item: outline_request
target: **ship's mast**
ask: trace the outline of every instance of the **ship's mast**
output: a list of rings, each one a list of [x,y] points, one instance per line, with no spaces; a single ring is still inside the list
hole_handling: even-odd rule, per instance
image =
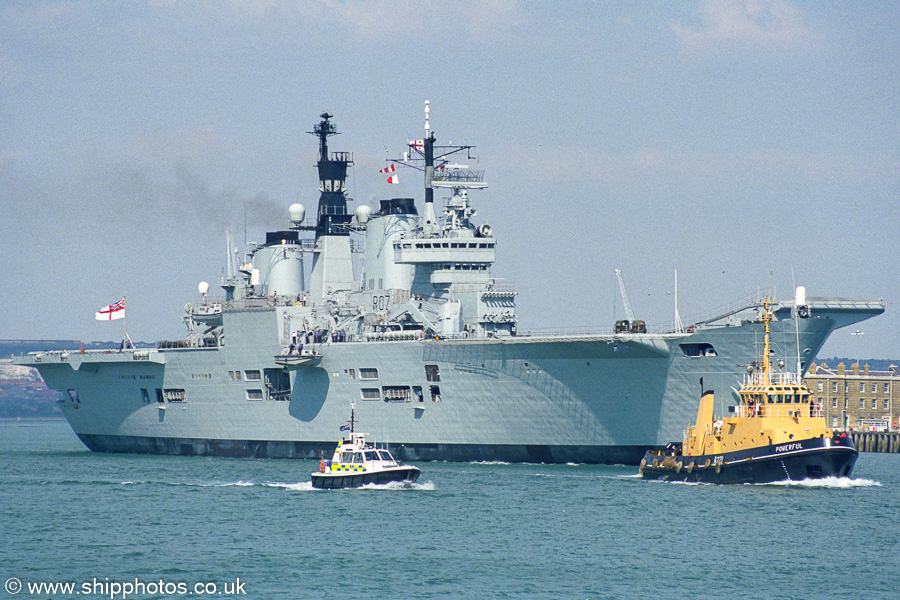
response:
[[[329,136],[337,135],[336,127],[329,122],[333,114],[325,112],[320,115],[322,121],[315,125],[311,133],[319,138],[320,155],[317,165],[318,170],[320,195],[316,227],[316,236],[329,235],[350,235],[346,225],[350,223],[352,216],[347,213],[346,182],[347,168],[352,164],[352,155],[348,152],[333,152],[329,157],[327,140]]]
[[[351,290],[353,277],[349,234],[352,215],[348,214],[345,181],[348,167],[352,164],[352,155],[348,152],[332,152],[329,157],[327,141],[329,136],[337,134],[335,127],[330,122],[332,114],[325,112],[320,115],[322,119],[310,133],[319,137],[320,156],[317,164],[320,196],[315,230],[316,242],[313,258],[310,292],[314,303],[319,303],[335,292]]]
[[[429,119],[430,113],[429,101],[425,100],[425,127],[424,152],[425,168],[424,172],[425,180],[425,191],[424,224],[423,231],[426,236],[431,236],[436,235],[438,231],[438,227],[434,205],[433,193],[434,165],[434,149],[435,137],[433,132],[431,132]]]

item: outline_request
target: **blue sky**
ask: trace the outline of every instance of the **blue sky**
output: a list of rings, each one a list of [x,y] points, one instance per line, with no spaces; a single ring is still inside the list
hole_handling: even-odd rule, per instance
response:
[[[349,191],[357,205],[400,194],[421,197],[420,184],[408,176],[392,188],[378,173],[387,150],[396,155],[407,139],[422,136],[424,99],[431,102],[432,126],[441,141],[474,143],[491,188],[474,197],[480,218],[492,225],[500,242],[493,274],[517,285],[521,329],[610,325],[622,312],[613,270],[622,269],[634,310],[652,326],[672,320],[675,270],[683,319],[775,285],[778,296],[791,294],[792,279],[812,296],[882,298],[892,304],[884,315],[860,325],[864,337],[838,330],[820,354],[900,359],[900,273],[894,212],[900,185],[900,5],[894,2],[829,3],[770,0],[667,2],[365,1],[118,2],[38,1],[0,3],[0,252],[6,272],[0,285],[5,305],[0,338],[115,339],[120,330],[92,319],[94,310],[127,294],[132,339],[180,338],[182,305],[195,298],[197,281],[215,282],[224,263],[224,230],[231,226],[239,242],[284,224],[287,206],[296,201],[314,207],[316,144],[308,133],[322,111],[331,110],[340,133],[330,147],[355,153]]]

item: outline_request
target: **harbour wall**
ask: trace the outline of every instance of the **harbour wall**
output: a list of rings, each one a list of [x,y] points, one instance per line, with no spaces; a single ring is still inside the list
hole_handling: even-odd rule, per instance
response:
[[[900,432],[853,431],[855,432],[848,432],[855,446],[859,451],[864,452],[900,453]]]

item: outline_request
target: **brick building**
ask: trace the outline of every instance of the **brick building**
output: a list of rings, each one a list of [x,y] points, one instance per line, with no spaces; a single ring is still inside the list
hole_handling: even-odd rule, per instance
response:
[[[851,364],[849,370],[844,363],[839,363],[836,368],[830,368],[825,362],[818,364],[812,363],[803,380],[810,389],[812,398],[818,405],[829,426],[839,429],[893,431],[898,429],[898,414],[900,410],[900,368],[892,364],[887,371],[870,370],[866,363],[860,371],[858,363]]]

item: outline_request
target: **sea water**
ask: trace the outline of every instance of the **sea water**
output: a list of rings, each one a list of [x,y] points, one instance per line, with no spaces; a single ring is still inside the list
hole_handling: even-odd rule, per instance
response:
[[[531,598],[632,599],[657,598],[872,599],[900,597],[900,455],[861,454],[852,478],[769,485],[720,486],[643,481],[632,466],[422,462],[419,483],[348,490],[313,490],[309,482],[316,461],[100,454],[87,451],[63,421],[0,424],[0,578],[7,598],[367,598]]]

